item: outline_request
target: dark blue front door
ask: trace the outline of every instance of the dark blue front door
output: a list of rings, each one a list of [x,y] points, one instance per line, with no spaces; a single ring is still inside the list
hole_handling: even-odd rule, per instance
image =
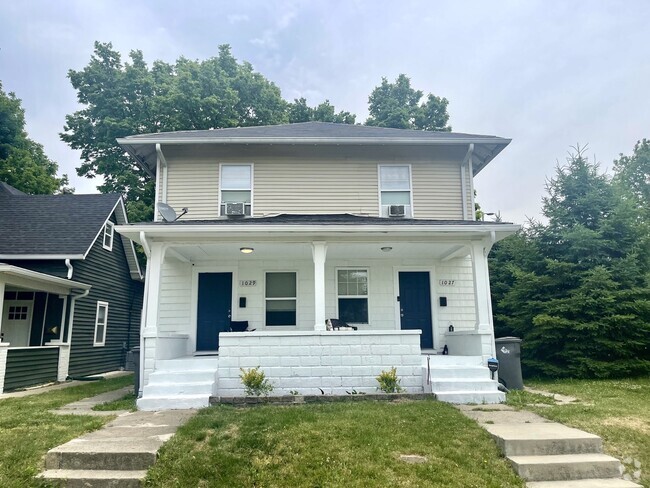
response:
[[[401,329],[407,329],[414,330],[419,329],[423,332],[420,337],[421,344],[421,348],[425,349],[429,349],[433,348],[431,305],[430,281],[428,272],[399,272],[399,298]]]
[[[197,351],[216,351],[219,346],[219,333],[230,330],[231,305],[232,301],[232,273],[199,273],[198,288],[197,331],[197,338],[196,347]]]

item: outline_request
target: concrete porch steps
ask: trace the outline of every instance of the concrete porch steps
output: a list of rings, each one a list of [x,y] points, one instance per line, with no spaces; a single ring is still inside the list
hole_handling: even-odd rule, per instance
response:
[[[156,360],[154,372],[150,374],[148,383],[143,389],[142,397],[137,400],[139,410],[151,411],[177,409],[194,409],[209,406],[209,399],[215,392],[216,373],[218,368],[218,357],[210,356],[197,356],[166,360]]]
[[[461,356],[435,355],[424,359],[424,375],[426,379],[427,367],[429,367],[430,386],[437,399],[444,402],[458,404],[493,404],[505,401],[505,393],[498,391],[498,383],[492,379],[489,369],[483,365],[483,358],[479,356]]]
[[[517,473],[523,478],[529,481],[555,481],[578,480],[598,478],[615,478],[620,476],[620,463],[616,458],[598,453],[582,454],[541,455],[535,456],[508,456],[508,459]]]

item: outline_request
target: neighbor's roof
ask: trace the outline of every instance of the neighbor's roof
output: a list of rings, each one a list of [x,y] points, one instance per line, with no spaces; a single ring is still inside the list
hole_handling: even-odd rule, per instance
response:
[[[0,181],[0,196],[3,195],[25,195],[25,193],[4,182]]]
[[[301,144],[320,145],[336,144],[345,145],[475,145],[475,174],[479,171],[505,147],[509,144],[510,139],[494,136],[447,132],[442,131],[438,132],[387,128],[335,123],[317,122],[305,122],[292,124],[231,128],[207,130],[168,132],[134,135],[118,139],[118,143],[135,158],[144,169],[153,174],[156,166],[156,144],[172,145],[187,144],[284,144],[297,145]]]
[[[88,195],[0,195],[0,255],[18,258],[22,255],[53,255],[69,257],[79,257],[84,255],[92,244],[107,219],[111,214],[121,198],[119,194],[92,194]]]

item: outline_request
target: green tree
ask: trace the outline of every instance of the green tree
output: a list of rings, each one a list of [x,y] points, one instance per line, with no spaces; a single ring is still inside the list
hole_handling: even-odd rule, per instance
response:
[[[355,124],[356,116],[346,111],[341,111],[337,113],[335,107],[327,100],[313,108],[308,106],[305,97],[299,99],[295,99],[294,102],[289,104],[288,113],[288,119],[289,123],[294,123],[314,121],[351,124]]]
[[[0,180],[28,194],[50,194],[58,192],[73,192],[72,188],[67,188],[68,181],[67,174],[57,178],[58,165],[46,156],[42,146],[29,138],[25,130],[25,114],[20,101],[13,92],[5,93],[0,82]]]
[[[557,168],[555,177],[547,183],[547,195],[543,200],[543,213],[549,223],[530,222],[519,234],[496,245],[490,257],[496,335],[511,334],[523,337],[522,360],[526,372],[530,375],[589,377],[609,377],[650,372],[650,292],[648,281],[647,234],[641,224],[638,207],[619,197],[614,183],[585,158],[583,148],[568,157],[566,166]]]
[[[450,131],[452,127],[448,125],[449,116],[447,112],[448,100],[428,93],[425,101],[422,101],[424,93],[411,87],[410,78],[400,73],[394,83],[390,83],[386,78],[382,78],[381,85],[374,88],[369,97],[369,115],[365,125],[384,127],[433,131]]]

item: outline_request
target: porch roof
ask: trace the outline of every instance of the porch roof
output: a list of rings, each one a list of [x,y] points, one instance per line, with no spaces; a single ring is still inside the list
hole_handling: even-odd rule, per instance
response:
[[[0,281],[12,285],[24,288],[44,291],[61,294],[68,294],[73,290],[85,291],[90,289],[91,285],[80,282],[57,277],[46,274],[7,264],[0,263]]]
[[[464,239],[481,238],[492,234],[495,242],[519,230],[520,226],[512,223],[504,223],[456,220],[400,219],[347,214],[282,214],[273,216],[234,219],[200,220],[181,220],[174,222],[148,222],[119,226],[115,227],[119,233],[137,242],[141,242],[142,236],[158,238],[179,239],[210,237],[266,236],[302,236],[306,237],[323,236],[339,236],[392,238],[421,236],[426,237],[445,236]]]

